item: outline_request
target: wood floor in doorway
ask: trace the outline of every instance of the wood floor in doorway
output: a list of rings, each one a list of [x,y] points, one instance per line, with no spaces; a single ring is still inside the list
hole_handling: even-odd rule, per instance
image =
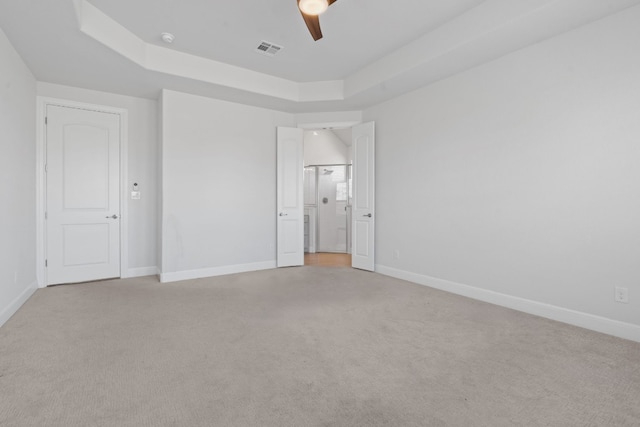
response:
[[[351,267],[351,254],[335,253],[305,253],[305,257],[304,264],[307,265],[319,266],[336,267],[345,267],[343,266]]]

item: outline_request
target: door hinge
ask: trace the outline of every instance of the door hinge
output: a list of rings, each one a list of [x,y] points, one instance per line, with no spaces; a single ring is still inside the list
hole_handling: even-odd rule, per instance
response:
[[[45,267],[48,267],[48,260],[45,260]]]
[[[45,125],[49,124],[48,123],[48,117],[45,117]]]
[[[48,164],[46,164],[45,163],[44,168],[45,173],[48,173]]]

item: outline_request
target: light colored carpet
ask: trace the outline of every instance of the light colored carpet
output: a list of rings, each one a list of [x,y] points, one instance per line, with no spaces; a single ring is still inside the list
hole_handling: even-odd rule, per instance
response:
[[[607,336],[378,275],[346,268],[300,267],[164,284],[152,277],[55,287],[39,290],[0,331],[0,426],[514,426],[640,426],[640,344]]]

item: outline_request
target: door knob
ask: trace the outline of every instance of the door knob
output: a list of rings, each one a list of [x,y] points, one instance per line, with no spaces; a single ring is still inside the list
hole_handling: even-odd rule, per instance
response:
[[[118,216],[115,214],[111,215],[113,216],[106,216],[107,219],[111,218],[112,219],[118,219]]]
[[[283,217],[281,216],[287,216],[288,214],[282,212],[278,214],[280,215],[279,216]]]
[[[367,217],[371,218],[372,216],[372,214],[370,213],[368,214],[363,215],[363,217]]]

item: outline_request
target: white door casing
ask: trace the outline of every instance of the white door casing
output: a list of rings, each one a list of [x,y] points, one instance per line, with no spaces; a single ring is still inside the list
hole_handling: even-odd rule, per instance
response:
[[[277,267],[298,266],[304,265],[304,212],[303,179],[304,170],[303,165],[303,130],[296,128],[277,127],[277,263]]]
[[[374,252],[375,238],[375,127],[373,121],[352,127],[353,167],[353,191],[352,214],[352,267],[374,272],[375,266]]]
[[[47,126],[45,131],[46,149],[46,241],[47,277],[46,284],[70,283],[116,277],[120,277],[120,223],[121,219],[120,198],[120,116],[116,114],[54,105],[46,105]]]

